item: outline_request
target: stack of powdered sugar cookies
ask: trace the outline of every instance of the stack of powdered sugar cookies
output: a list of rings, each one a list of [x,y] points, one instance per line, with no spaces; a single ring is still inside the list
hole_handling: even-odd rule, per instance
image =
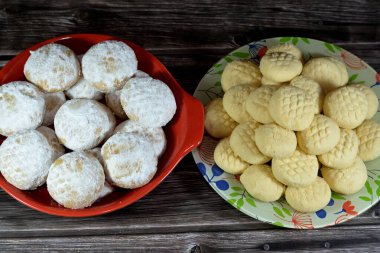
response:
[[[337,59],[330,57],[312,58],[304,64],[301,51],[291,44],[280,44],[268,49],[258,65],[249,60],[236,60],[226,66],[222,74],[221,81],[224,96],[213,100],[206,106],[205,128],[209,135],[221,139],[215,149],[214,154],[215,163],[226,172],[233,174],[241,174],[240,181],[248,192],[254,197],[265,202],[276,201],[284,195],[290,206],[301,212],[314,212],[327,205],[331,196],[331,190],[343,194],[352,194],[358,192],[365,184],[367,177],[367,170],[363,161],[370,161],[380,156],[380,125],[370,119],[377,113],[378,101],[375,93],[369,88],[360,84],[348,84],[348,75],[345,65]]]
[[[8,137],[0,147],[0,170],[5,179],[14,186],[22,190],[33,190],[46,183],[49,194],[57,202],[67,208],[78,209],[90,206],[97,200],[113,191],[114,187],[133,189],[143,186],[151,180],[157,171],[158,159],[166,149],[166,137],[162,128],[171,120],[176,111],[176,103],[173,93],[166,84],[137,69],[138,62],[134,52],[126,43],[110,40],[93,45],[83,56],[78,56],[68,47],[54,43],[45,45],[32,52],[24,66],[24,73],[27,81],[10,82],[0,86],[0,134]],[[116,126],[121,119],[125,121]]]

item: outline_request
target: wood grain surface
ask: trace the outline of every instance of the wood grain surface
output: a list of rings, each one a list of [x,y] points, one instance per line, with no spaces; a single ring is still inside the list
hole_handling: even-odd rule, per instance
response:
[[[325,40],[339,45],[357,55],[379,71],[380,61],[380,0],[314,1],[182,1],[103,1],[99,0],[77,1],[12,1],[0,0],[0,67],[22,50],[42,40],[66,34],[79,33],[101,33],[122,37],[143,46],[159,58],[188,92],[192,93],[200,80],[213,63],[230,51],[246,43],[263,38],[282,36],[301,36]],[[61,218],[40,213],[22,205],[0,190],[0,251],[69,252],[73,251],[114,252],[195,252],[312,251],[380,251],[380,203],[353,220],[340,225],[323,229],[302,231],[278,228],[251,218],[233,208],[215,193],[200,175],[189,154],[167,179],[148,196],[128,207],[110,214],[89,218]]]

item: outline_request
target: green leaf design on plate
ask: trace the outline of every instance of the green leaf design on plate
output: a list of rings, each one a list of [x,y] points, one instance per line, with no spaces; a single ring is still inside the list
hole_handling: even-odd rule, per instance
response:
[[[334,48],[338,51],[342,51],[342,48],[340,46],[333,44],[332,44]]]
[[[224,56],[224,60],[227,62],[232,62],[233,61],[230,57],[226,56],[225,58]]]
[[[349,83],[355,80],[356,78],[357,80],[358,74],[354,74],[350,76],[348,81]]]
[[[256,205],[253,199],[249,198],[246,198],[247,203],[254,207],[256,207]]]
[[[380,197],[380,186],[379,186],[376,191],[377,198],[378,197]]]
[[[219,87],[221,86],[221,82],[219,81],[217,81],[214,85],[214,86]]]
[[[221,75],[223,72],[223,70],[221,70],[215,73]]]
[[[241,52],[235,52],[231,54],[233,55],[231,56],[234,56],[240,58],[245,58],[249,57],[249,53]]]
[[[280,222],[277,221],[271,224],[281,227],[284,227],[284,224]]]
[[[282,208],[283,212],[287,214],[289,216],[291,216],[292,215],[290,211],[288,209],[284,208]]]
[[[237,191],[242,191],[242,188],[237,186],[233,187],[232,186],[232,190]]]
[[[229,194],[229,196],[234,197],[241,195],[241,194],[237,192],[232,192],[234,193]]]
[[[334,192],[332,192],[332,198],[340,200],[346,200],[344,199],[346,198],[341,195]]]
[[[380,181],[379,180],[375,180],[375,182],[379,187],[380,185]]]
[[[371,201],[371,198],[370,198],[366,196],[359,196],[359,200],[360,199],[364,201],[368,201],[367,202]]]
[[[283,42],[287,42],[291,40],[291,37],[283,37],[278,41]]]
[[[301,37],[301,40],[306,43],[309,44],[310,44],[310,42],[308,38],[305,38]]]
[[[229,203],[232,205],[236,202],[236,199],[229,199],[228,202]]]
[[[366,180],[365,186],[367,191],[369,195],[372,195],[373,193],[372,188],[369,182],[367,181]]]
[[[294,45],[298,45],[297,44],[299,40],[298,37],[293,37],[292,42]]]
[[[285,216],[282,212],[278,207],[273,206],[273,209],[280,217],[285,218]]]
[[[216,68],[220,67],[222,64],[221,63],[217,63],[216,65],[215,63],[213,67]]]
[[[335,53],[335,51],[333,45],[329,43],[325,42],[324,44],[325,46],[330,52]]]
[[[240,198],[237,202],[237,208],[239,211],[244,204],[244,202],[243,198]]]

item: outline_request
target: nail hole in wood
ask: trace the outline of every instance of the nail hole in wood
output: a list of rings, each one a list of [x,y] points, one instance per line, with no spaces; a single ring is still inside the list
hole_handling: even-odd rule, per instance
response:
[[[201,253],[201,249],[199,245],[195,245],[197,246],[192,247],[190,252],[193,253]]]
[[[378,210],[374,210],[372,214],[373,217],[375,218],[379,218],[380,214],[380,211]]]
[[[325,242],[324,245],[325,248],[330,248],[331,246],[330,242]]]
[[[266,251],[270,250],[270,245],[268,244],[264,244],[263,247],[264,250]]]

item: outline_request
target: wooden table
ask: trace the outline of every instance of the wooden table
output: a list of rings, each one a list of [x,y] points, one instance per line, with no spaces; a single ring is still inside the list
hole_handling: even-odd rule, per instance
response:
[[[189,93],[193,92],[199,81],[213,63],[225,54],[245,43],[268,37],[281,36],[299,36],[317,38],[338,44],[358,55],[378,71],[380,70],[380,2],[376,0],[312,1],[204,1],[198,3],[187,1],[136,1],[129,3],[96,0],[88,1],[18,1],[0,0],[0,67],[22,50],[39,41],[61,35],[75,33],[101,33],[113,35],[133,41],[155,54],[168,68],[179,82]],[[278,228],[253,219],[238,211],[220,198],[202,178],[189,154],[162,184],[150,194],[136,203],[119,211],[98,217],[81,219],[56,217],[40,213],[24,206],[0,190],[0,251],[60,251],[67,252],[71,251],[170,252],[248,252],[263,250],[293,251],[297,250],[324,251],[348,250],[357,251],[380,251],[380,208],[379,204],[353,220],[334,227],[305,231]]]

